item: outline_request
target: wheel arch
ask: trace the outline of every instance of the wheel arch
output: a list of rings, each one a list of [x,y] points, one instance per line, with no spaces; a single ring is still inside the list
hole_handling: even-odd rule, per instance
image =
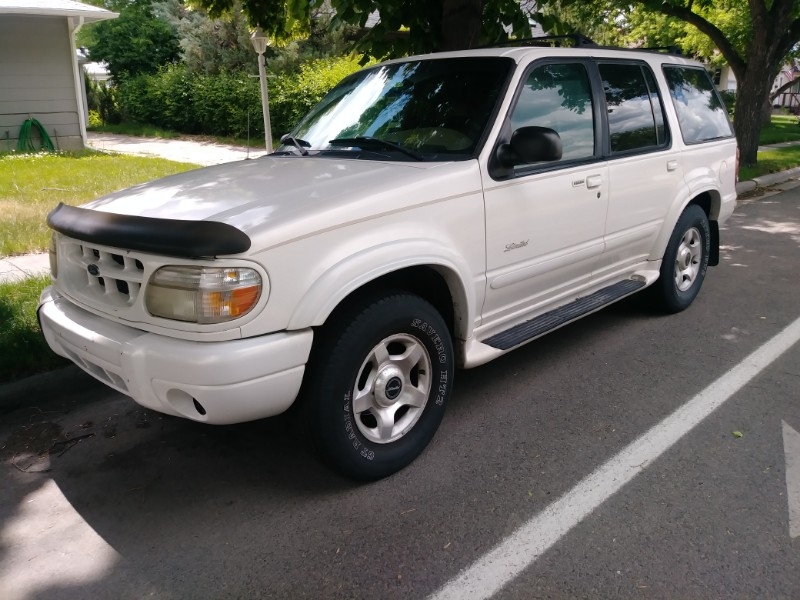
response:
[[[398,260],[396,252],[388,252],[395,255],[392,260],[374,260],[376,251],[386,259],[387,248],[374,249],[340,262],[320,277],[301,299],[294,311],[289,323],[289,329],[324,325],[335,311],[347,306],[367,295],[373,295],[382,290],[406,291],[419,296],[433,305],[445,320],[453,338],[466,339],[474,325],[476,301],[473,294],[468,293],[465,282],[469,282],[467,266],[451,258],[430,255]]]
[[[681,215],[689,205],[697,205],[703,210],[708,218],[711,232],[709,265],[717,265],[719,261],[719,228],[717,220],[720,214],[722,202],[721,196],[718,190],[711,188],[689,195],[682,203],[675,203],[664,221],[665,224],[654,246],[651,256],[651,260],[660,260],[663,256],[673,230]]]

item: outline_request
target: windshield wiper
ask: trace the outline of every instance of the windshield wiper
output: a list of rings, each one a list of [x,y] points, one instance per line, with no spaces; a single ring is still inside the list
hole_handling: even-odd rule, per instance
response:
[[[400,152],[419,161],[423,161],[424,157],[420,154],[412,150],[406,148],[396,143],[372,137],[362,136],[357,137],[343,138],[337,138],[329,141],[329,144],[336,146],[355,146],[360,147],[366,150],[373,149],[377,149],[392,150]]]
[[[308,156],[309,154],[306,148],[310,148],[311,144],[304,140],[294,137],[289,134],[286,134],[279,139],[282,144],[288,142],[294,146],[299,152],[303,156]]]

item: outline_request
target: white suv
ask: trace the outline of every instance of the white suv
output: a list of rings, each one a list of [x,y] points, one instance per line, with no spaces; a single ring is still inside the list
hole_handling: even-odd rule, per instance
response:
[[[448,53],[391,61],[362,70],[341,82],[268,157],[187,172],[110,195],[79,208],[60,205],[49,215],[53,285],[43,293],[38,311],[42,328],[52,349],[147,408],[203,422],[226,425],[285,412],[298,398],[303,418],[322,456],[344,474],[363,479],[381,478],[407,465],[425,448],[438,428],[453,383],[454,367],[476,367],[567,323],[645,288],[654,306],[673,312],[686,308],[697,295],[709,265],[718,263],[719,228],[735,207],[736,145],[725,110],[703,66],[675,56],[644,51],[520,47]]]

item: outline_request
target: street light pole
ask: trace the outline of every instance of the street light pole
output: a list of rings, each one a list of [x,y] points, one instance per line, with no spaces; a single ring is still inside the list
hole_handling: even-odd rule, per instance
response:
[[[269,102],[266,78],[265,61],[264,53],[266,49],[268,40],[259,26],[251,35],[251,41],[258,56],[259,77],[260,81],[262,108],[265,133],[265,145],[267,153],[273,153],[272,141],[269,108]]]

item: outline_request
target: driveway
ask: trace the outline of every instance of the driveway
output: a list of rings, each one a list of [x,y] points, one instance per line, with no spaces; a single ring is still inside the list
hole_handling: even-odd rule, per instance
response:
[[[195,138],[166,139],[146,138],[104,133],[88,132],[89,146],[101,150],[146,156],[155,156],[179,162],[186,162],[207,166],[262,156],[267,152],[263,147],[263,140],[253,140],[252,148],[230,145],[220,144]]]

